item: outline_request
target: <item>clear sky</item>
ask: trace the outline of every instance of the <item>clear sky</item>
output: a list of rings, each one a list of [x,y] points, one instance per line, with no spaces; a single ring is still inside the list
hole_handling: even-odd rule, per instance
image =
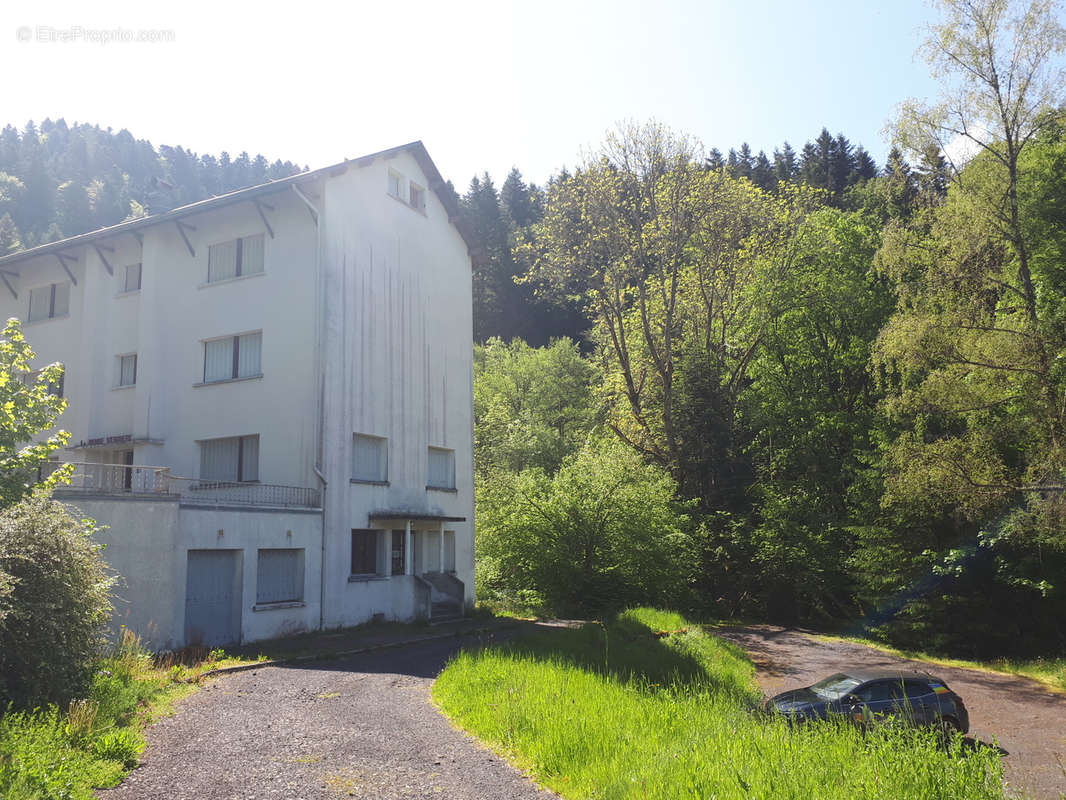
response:
[[[23,124],[49,117],[129,129],[135,137],[216,154],[246,150],[315,167],[422,138],[443,173],[462,191],[473,173],[488,169],[499,182],[513,164],[538,183],[564,165],[572,165],[619,120],[653,118],[725,151],[744,142],[769,153],[786,138],[797,148],[825,127],[867,147],[881,163],[888,148],[882,130],[899,101],[936,94],[926,66],[912,55],[933,13],[921,0],[798,0],[696,1],[570,0],[302,3],[31,2],[6,0],[0,8],[0,74],[5,75],[1,123]],[[135,37],[143,30],[164,31],[162,42],[99,41],[116,27]]]

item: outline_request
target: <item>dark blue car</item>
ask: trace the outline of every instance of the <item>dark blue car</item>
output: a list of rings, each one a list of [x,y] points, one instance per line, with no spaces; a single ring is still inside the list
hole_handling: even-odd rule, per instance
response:
[[[835,674],[811,686],[781,693],[767,701],[766,708],[798,721],[843,716],[863,726],[890,717],[902,719],[916,725],[934,727],[948,734],[957,731],[964,734],[969,730],[968,713],[961,698],[950,689],[945,682],[927,673],[900,671],[853,670]]]

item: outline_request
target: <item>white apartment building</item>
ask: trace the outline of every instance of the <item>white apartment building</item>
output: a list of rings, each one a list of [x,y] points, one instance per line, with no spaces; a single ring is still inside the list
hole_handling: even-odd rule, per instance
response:
[[[120,224],[0,258],[0,315],[21,318],[38,367],[58,361],[67,368],[61,390],[70,404],[57,424],[73,436],[62,460],[77,464],[74,484],[55,495],[108,528],[100,532],[105,559],[122,577],[113,624],[133,629],[157,649],[242,642],[381,619],[407,620],[455,615],[474,601],[471,263],[467,244],[455,223],[455,201],[422,144],[414,143]]]

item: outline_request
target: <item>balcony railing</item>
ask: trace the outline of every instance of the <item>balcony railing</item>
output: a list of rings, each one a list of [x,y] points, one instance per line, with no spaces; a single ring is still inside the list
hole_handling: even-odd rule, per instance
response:
[[[169,477],[170,491],[179,493],[185,501],[202,505],[239,505],[308,508],[319,508],[321,504],[321,496],[319,490],[310,488],[256,483],[243,483],[216,481],[203,481],[185,478]]]
[[[70,484],[59,484],[56,491],[101,494],[170,496],[191,504],[211,506],[253,506],[291,508],[321,508],[321,495],[319,489],[269,484],[198,480],[171,475],[169,468],[139,465],[125,465],[70,462],[75,467]],[[40,469],[40,478],[47,477],[63,464],[49,463]]]

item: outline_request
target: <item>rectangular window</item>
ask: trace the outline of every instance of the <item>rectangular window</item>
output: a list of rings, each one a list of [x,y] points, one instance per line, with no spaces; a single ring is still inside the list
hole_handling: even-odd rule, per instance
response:
[[[426,200],[425,190],[412,182],[409,185],[409,204],[414,208],[421,211],[425,210],[425,198]]]
[[[392,575],[405,575],[406,532],[402,530],[391,530],[391,559]]]
[[[304,598],[304,548],[294,549],[258,549],[258,556],[256,595],[256,604],[262,604],[293,602],[302,602]]]
[[[132,386],[136,384],[137,374],[137,354],[130,354],[128,355],[119,356],[119,373],[118,386]]]
[[[351,575],[371,575],[378,573],[377,545],[379,532],[375,530],[363,529],[352,529]]]
[[[250,435],[206,440],[200,442],[200,479],[206,481],[245,482],[258,481],[259,435]]]
[[[455,489],[455,454],[453,450],[430,446],[428,450],[428,461],[427,488]]]
[[[125,267],[124,292],[132,292],[141,290],[141,282],[142,264],[139,263],[130,265]]]
[[[27,321],[31,322],[39,320],[66,316],[69,312],[70,284],[66,282],[32,289],[29,293],[29,311]]]
[[[64,395],[64,389],[65,371],[59,378],[58,382],[49,383],[47,387],[48,394],[54,396],[62,398]],[[36,385],[43,370],[36,370],[27,373],[23,373],[20,380],[26,387],[32,387]]]
[[[265,244],[264,233],[252,236],[244,237],[213,245],[208,248],[208,283],[264,272],[264,248]]]
[[[380,437],[353,433],[352,475],[352,479],[357,481],[380,482],[387,482],[387,439]]]
[[[394,197],[401,198],[401,184],[402,180],[400,175],[390,170],[388,174],[388,193]]]
[[[261,375],[261,332],[239,335],[210,340],[204,342],[204,383],[210,383],[248,377],[256,377]]]

